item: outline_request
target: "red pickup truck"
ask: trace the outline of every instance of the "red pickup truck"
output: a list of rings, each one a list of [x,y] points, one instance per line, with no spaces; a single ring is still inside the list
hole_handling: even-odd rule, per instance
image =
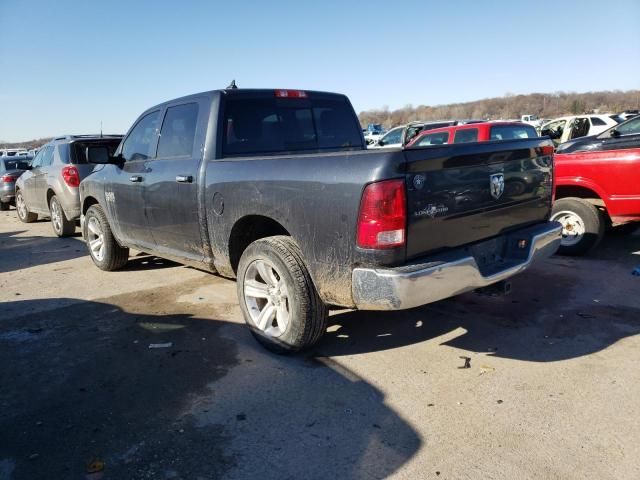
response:
[[[617,150],[581,151],[574,153],[558,153],[554,156],[555,170],[556,200],[553,207],[551,219],[560,222],[563,226],[562,242],[558,253],[570,255],[579,255],[587,252],[598,244],[602,237],[607,224],[620,225],[640,221],[640,148],[629,148]]]

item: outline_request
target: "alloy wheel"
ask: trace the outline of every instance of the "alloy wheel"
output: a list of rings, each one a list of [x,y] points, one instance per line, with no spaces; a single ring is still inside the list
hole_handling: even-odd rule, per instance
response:
[[[100,263],[103,259],[105,254],[104,235],[102,228],[98,219],[94,217],[90,217],[87,222],[87,241],[92,256]]]
[[[243,293],[246,306],[254,326],[268,336],[277,338],[285,333],[290,321],[290,306],[289,293],[284,279],[273,264],[265,260],[255,260],[247,268],[243,281]]]

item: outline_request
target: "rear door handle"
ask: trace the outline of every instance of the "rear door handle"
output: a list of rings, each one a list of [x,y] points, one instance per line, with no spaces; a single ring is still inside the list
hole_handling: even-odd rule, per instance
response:
[[[142,176],[136,175],[132,176],[129,179],[130,182],[139,183],[137,182],[142,182],[143,179]]]
[[[190,175],[180,175],[176,176],[176,182],[181,183],[192,183],[193,181],[193,177]]]

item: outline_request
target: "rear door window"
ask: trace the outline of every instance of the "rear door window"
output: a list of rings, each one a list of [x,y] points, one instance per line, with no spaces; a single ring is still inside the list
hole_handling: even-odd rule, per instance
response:
[[[152,145],[156,137],[156,133],[159,119],[159,111],[154,111],[141,118],[129,134],[123,144],[122,155],[126,161],[141,160],[149,158],[152,154]]]
[[[190,156],[192,155],[196,129],[198,113],[198,103],[189,103],[187,104],[169,107],[166,112],[162,125],[160,134],[160,138],[158,146],[157,157],[169,157]]]
[[[44,149],[40,165],[42,167],[51,165],[52,161],[53,161],[54,151],[54,146],[48,146]]]
[[[224,156],[254,155],[304,151],[311,151],[348,148],[362,148],[361,130],[347,101],[340,99],[246,99],[238,98],[226,100],[224,116],[224,131],[223,152]]]
[[[454,139],[454,143],[470,143],[478,141],[478,128],[470,128],[468,129],[464,129],[456,131]]]
[[[418,142],[416,146],[421,146],[440,145],[448,143],[449,136],[449,132],[441,132],[437,133],[433,133],[424,135]]]
[[[524,125],[501,125],[499,126],[492,126],[490,130],[490,140],[507,140],[527,138],[533,138],[538,136],[536,130],[532,126]]]

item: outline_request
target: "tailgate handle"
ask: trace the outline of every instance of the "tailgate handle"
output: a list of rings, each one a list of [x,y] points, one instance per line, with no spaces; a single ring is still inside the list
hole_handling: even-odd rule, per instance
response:
[[[129,181],[135,183],[142,182],[143,179],[142,176],[136,175],[129,177]]]
[[[180,175],[176,176],[176,182],[181,183],[192,183],[193,181],[193,177],[190,175]]]

